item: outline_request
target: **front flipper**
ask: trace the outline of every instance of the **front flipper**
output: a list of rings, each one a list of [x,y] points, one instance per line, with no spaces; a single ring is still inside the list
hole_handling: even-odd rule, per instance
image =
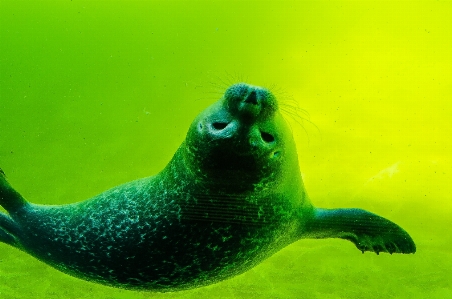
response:
[[[384,218],[361,209],[315,209],[314,217],[306,225],[306,237],[319,238],[340,238],[348,240],[354,243],[359,250],[363,251],[372,251],[378,254],[381,252],[396,253],[415,253],[416,247],[412,239],[407,232],[396,224]]]

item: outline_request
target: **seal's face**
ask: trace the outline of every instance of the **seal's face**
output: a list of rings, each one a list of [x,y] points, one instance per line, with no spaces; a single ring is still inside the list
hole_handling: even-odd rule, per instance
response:
[[[229,191],[243,191],[247,189],[255,191],[257,185],[261,186],[263,181],[269,182],[276,181],[282,170],[286,155],[286,139],[292,140],[292,136],[286,137],[290,132],[285,121],[279,112],[276,99],[270,91],[260,87],[239,83],[228,88],[222,98],[202,112],[193,122],[187,135],[185,155],[189,160],[190,169],[198,176],[203,176],[203,180],[210,182],[217,188],[226,187]]]

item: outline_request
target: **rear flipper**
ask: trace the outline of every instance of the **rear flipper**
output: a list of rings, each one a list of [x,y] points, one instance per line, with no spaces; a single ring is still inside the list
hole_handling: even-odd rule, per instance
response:
[[[340,238],[348,240],[354,243],[359,250],[363,251],[372,251],[378,254],[381,252],[396,253],[413,253],[417,250],[414,242],[407,232],[396,224],[384,218],[361,209],[334,209],[330,210],[324,209],[316,209],[313,219],[307,223],[306,237],[319,238]]]
[[[14,211],[23,206],[27,204],[26,200],[16,191],[15,191],[7,181],[4,173],[0,168],[0,204],[9,212]],[[0,242],[3,242],[13,246],[18,246],[18,243],[16,237],[19,231],[17,224],[6,214],[0,211]]]
[[[18,246],[18,242],[13,232],[14,231],[18,229],[14,226],[16,226],[12,219],[3,213],[0,212],[0,241],[13,246]]]

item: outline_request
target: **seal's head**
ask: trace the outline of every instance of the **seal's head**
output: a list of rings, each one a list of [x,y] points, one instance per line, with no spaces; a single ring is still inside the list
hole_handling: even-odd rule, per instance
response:
[[[195,176],[203,178],[203,182],[207,182],[218,188],[227,188],[229,192],[234,191],[241,192],[247,190],[254,191],[258,188],[273,187],[270,182],[277,182],[284,171],[286,163],[293,163],[298,167],[295,148],[291,134],[287,124],[278,110],[278,104],[274,95],[267,89],[242,83],[238,83],[228,88],[221,99],[199,114],[192,124],[186,138],[185,157],[188,166]]]

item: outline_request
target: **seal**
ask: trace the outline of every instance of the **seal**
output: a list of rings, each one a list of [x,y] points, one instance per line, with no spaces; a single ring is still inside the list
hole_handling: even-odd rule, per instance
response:
[[[178,149],[169,163],[160,173],[115,187],[88,200],[66,205],[39,205],[28,202],[9,184],[3,172],[0,173],[0,203],[8,213],[0,213],[0,241],[22,250],[61,271],[79,278],[120,288],[163,292],[184,290],[212,284],[245,272],[288,245],[303,238],[340,238],[352,241],[361,252],[415,253],[416,249],[414,242],[407,232],[391,221],[361,209],[319,209],[312,205],[304,187],[299,168],[296,148],[290,129],[279,111],[276,97],[265,88],[239,83],[228,88],[221,99],[199,114],[190,127],[185,140]]]

